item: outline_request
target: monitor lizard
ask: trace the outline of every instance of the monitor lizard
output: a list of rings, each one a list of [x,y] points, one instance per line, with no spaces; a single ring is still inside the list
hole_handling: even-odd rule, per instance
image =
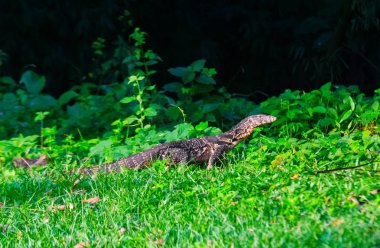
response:
[[[134,168],[139,169],[149,165],[156,160],[168,160],[172,164],[197,163],[207,162],[207,170],[211,169],[217,159],[218,159],[225,153],[233,148],[247,137],[250,136],[255,128],[263,124],[274,122],[277,118],[273,116],[260,114],[247,117],[234,126],[228,131],[217,135],[200,138],[195,138],[164,143],[154,146],[154,147],[139,153],[126,157],[120,159],[113,162],[91,167],[86,167],[79,169],[80,173],[90,175],[99,172],[107,172],[120,171],[121,168]],[[73,169],[70,174],[76,171]]]

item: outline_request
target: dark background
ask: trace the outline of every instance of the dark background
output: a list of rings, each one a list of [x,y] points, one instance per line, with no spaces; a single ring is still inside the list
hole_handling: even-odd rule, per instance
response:
[[[286,1],[274,0],[253,1],[219,0],[198,1],[184,0],[171,1],[165,0],[132,0],[108,1],[104,0],[78,1],[26,1],[18,0],[12,1],[0,0],[0,49],[8,55],[7,59],[0,69],[0,75],[9,75],[18,79],[23,71],[30,68],[46,76],[48,80],[47,93],[58,95],[75,85],[88,81],[88,75],[102,62],[95,58],[91,44],[99,37],[105,38],[103,61],[112,56],[118,36],[126,40],[136,26],[150,34],[147,47],[152,49],[164,60],[155,68],[160,72],[153,78],[160,86],[174,79],[166,71],[169,67],[188,66],[192,61],[202,58],[208,59],[206,66],[216,68],[218,72],[216,79],[230,91],[249,96],[253,99],[260,98],[260,95],[277,95],[287,88],[306,90],[316,88],[329,81],[346,85],[355,84],[368,94],[380,87],[380,34],[379,30],[380,0],[343,0],[331,1],[327,0],[315,1],[293,0]],[[113,83],[103,79],[100,84]]]

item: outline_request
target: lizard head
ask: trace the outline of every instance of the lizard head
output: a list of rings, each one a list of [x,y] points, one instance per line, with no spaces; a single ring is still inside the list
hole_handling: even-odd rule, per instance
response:
[[[244,139],[251,135],[254,129],[259,126],[267,123],[271,123],[275,121],[276,121],[277,118],[273,116],[261,114],[257,115],[254,115],[247,117],[241,121],[230,130],[226,132],[231,135],[232,135],[234,144],[235,145],[239,143]]]

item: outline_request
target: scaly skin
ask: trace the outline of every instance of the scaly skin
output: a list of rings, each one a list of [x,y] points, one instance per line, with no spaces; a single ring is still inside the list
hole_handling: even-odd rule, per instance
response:
[[[99,171],[108,172],[118,171],[122,168],[142,168],[149,165],[156,160],[167,160],[174,164],[178,163],[182,164],[187,163],[197,163],[208,162],[207,166],[207,170],[211,169],[217,159],[218,159],[225,153],[233,148],[247,137],[251,135],[255,128],[261,125],[274,122],[277,118],[273,116],[260,114],[247,117],[229,130],[221,134],[213,136],[208,136],[201,138],[196,138],[164,143],[144,151],[115,161],[110,163],[102,164],[98,166],[84,168],[80,169],[80,173],[91,175]]]

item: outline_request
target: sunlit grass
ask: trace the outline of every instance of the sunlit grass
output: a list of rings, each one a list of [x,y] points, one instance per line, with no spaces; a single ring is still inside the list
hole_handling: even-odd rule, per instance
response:
[[[310,171],[309,165],[301,164],[304,158],[300,153],[292,152],[293,158],[287,156],[280,164],[278,157],[289,149],[279,147],[270,139],[261,139],[261,145],[266,145],[265,150],[257,143],[250,144],[248,150],[244,145],[232,152],[221,166],[208,171],[197,165],[172,167],[167,170],[163,164],[158,163],[147,169],[138,171],[128,170],[118,174],[101,174],[94,178],[83,178],[78,185],[73,185],[80,176],[66,176],[63,170],[54,170],[60,166],[56,164],[41,172],[33,171],[27,172],[17,171],[13,179],[2,178],[0,185],[2,207],[0,207],[1,241],[2,246],[72,246],[81,242],[89,246],[127,246],[134,247],[163,245],[185,247],[189,246],[282,247],[324,247],[372,247],[380,243],[380,191],[380,183],[377,162],[367,168],[316,175]],[[99,196],[100,200],[92,205],[81,200]],[[325,169],[317,163],[315,169]]]

